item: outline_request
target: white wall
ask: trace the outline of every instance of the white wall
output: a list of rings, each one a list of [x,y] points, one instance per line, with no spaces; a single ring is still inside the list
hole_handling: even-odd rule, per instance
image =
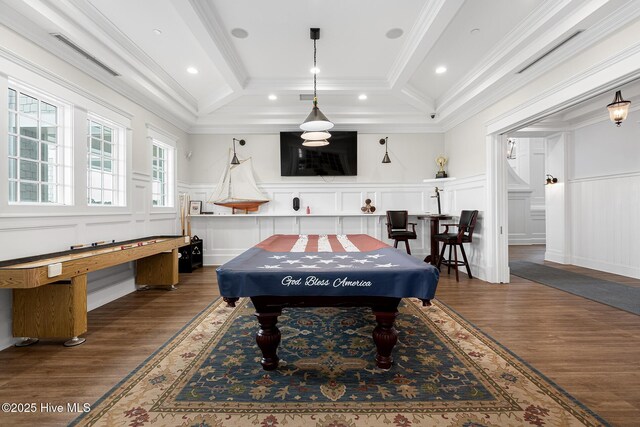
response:
[[[516,138],[516,158],[507,161],[513,170],[508,183],[508,236],[510,245],[545,244],[545,154],[543,138]]]
[[[569,204],[570,187],[567,182],[568,177],[567,166],[569,159],[569,149],[571,137],[570,133],[561,133],[548,138],[546,142],[546,158],[547,170],[558,179],[558,183],[547,185],[545,189],[546,201],[546,241],[545,260],[566,264],[571,264],[571,249],[570,240],[571,220]]]
[[[640,203],[640,111],[631,111],[628,118],[619,128],[607,119],[575,130],[569,144],[569,154],[565,168],[565,176],[559,175],[560,183],[547,190],[557,192],[562,184],[569,190],[566,205],[569,219],[566,223],[567,244],[555,249],[562,252],[561,260],[573,264],[637,278],[640,278],[640,227],[636,226]],[[550,225],[557,223],[556,218],[563,213],[558,211],[556,215],[549,216]],[[559,160],[551,153],[555,161]]]
[[[74,125],[70,131],[74,133],[74,206],[20,206],[8,204],[6,160],[0,165],[0,256],[2,260],[63,250],[71,245],[104,240],[121,240],[156,234],[172,234],[176,232],[176,208],[151,208],[150,187],[151,153],[149,137],[150,128],[166,134],[167,138],[176,140],[178,180],[185,180],[187,175],[185,156],[187,137],[185,133],[60,60],[4,27],[0,26],[0,100],[0,157],[6,159],[7,135],[7,79],[17,80],[72,104]],[[84,136],[87,112],[93,112],[122,124],[127,130],[127,207],[86,207],[86,140]],[[134,290],[133,265],[127,264],[89,275],[88,294],[88,308],[92,309]],[[11,290],[1,289],[0,294],[0,349],[14,343],[11,333]]]
[[[443,134],[370,134],[358,133],[358,175],[351,177],[280,177],[280,149],[279,134],[237,135],[190,135],[189,142],[193,154],[189,162],[189,182],[193,184],[216,184],[229,159],[228,154],[232,146],[232,138],[245,139],[247,143],[243,146],[235,145],[239,159],[252,158],[256,181],[263,184],[276,183],[307,183],[322,182],[335,183],[339,182],[382,183],[417,183],[426,178],[434,178],[437,170],[434,159],[445,150]],[[381,164],[386,149],[378,140],[388,136],[390,164]]]

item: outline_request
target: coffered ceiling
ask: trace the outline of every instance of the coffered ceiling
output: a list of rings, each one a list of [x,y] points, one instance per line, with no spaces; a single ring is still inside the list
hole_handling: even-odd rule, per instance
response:
[[[0,0],[0,22],[185,130],[194,133],[254,133],[296,129],[312,108],[309,100],[301,101],[299,96],[313,94],[313,43],[308,36],[310,26],[322,29],[317,48],[319,105],[324,113],[342,130],[402,132],[438,132],[449,128],[640,16],[639,0],[401,0],[278,0],[269,2],[252,0]],[[50,35],[58,32],[120,75],[114,77]],[[579,30],[584,30],[522,73],[517,73]],[[446,67],[446,73],[436,74],[437,67]],[[197,68],[197,75],[186,72],[189,67]]]

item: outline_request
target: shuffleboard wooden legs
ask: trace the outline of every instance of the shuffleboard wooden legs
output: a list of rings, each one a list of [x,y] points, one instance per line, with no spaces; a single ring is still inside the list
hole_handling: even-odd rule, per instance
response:
[[[137,260],[136,281],[136,285],[151,286],[163,286],[170,290],[176,290],[175,285],[179,282],[178,265],[178,248],[168,251]]]
[[[259,322],[260,328],[256,336],[256,342],[261,351],[263,356],[261,362],[263,369],[268,371],[277,369],[279,362],[279,358],[277,355],[277,349],[281,340],[281,333],[276,325],[278,317],[282,312],[273,312],[261,313],[259,312],[255,314]]]
[[[35,343],[38,338],[66,338],[73,337],[84,343],[84,338],[77,337],[87,331],[87,278],[85,274],[73,277],[70,281],[56,283],[34,288],[22,289],[13,289],[13,337],[30,337],[16,345],[23,346]]]
[[[397,332],[394,327],[395,319],[398,313],[397,312],[379,311],[373,311],[376,317],[377,325],[374,329],[373,334],[373,339],[377,349],[376,364],[380,369],[390,369],[393,362],[392,351],[397,342],[398,336]]]

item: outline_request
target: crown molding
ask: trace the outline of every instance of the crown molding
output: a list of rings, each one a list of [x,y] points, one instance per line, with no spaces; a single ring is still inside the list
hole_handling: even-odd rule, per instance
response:
[[[224,30],[225,26],[214,7],[213,2],[197,0],[172,0],[174,7],[189,26],[194,34],[200,41],[202,47],[207,53],[233,91],[242,91],[248,79],[248,72],[237,54]]]
[[[192,135],[213,134],[278,134],[283,131],[300,132],[299,123],[283,124],[274,124],[200,124],[192,126],[187,133]],[[382,123],[378,124],[372,123],[342,123],[336,126],[331,130],[338,131],[351,131],[355,130],[361,133],[391,133],[400,134],[423,133],[443,133],[442,128],[436,125],[426,124],[389,124]]]
[[[157,102],[147,94],[142,93],[138,90],[138,86],[127,82],[120,78],[112,76],[53,39],[49,34],[39,29],[28,19],[11,7],[5,1],[0,1],[5,6],[0,16],[0,22],[19,36],[33,43],[58,59],[67,63],[127,99],[185,131],[196,118],[195,114],[174,103],[169,99],[161,99],[162,103]],[[12,52],[7,50],[12,53],[14,62],[23,65],[31,64],[28,68],[46,78],[66,86],[78,93],[103,105],[106,104],[104,100],[96,101],[98,98],[62,77],[33,63]]]
[[[420,111],[427,114],[435,114],[436,109],[434,100],[428,97],[424,96],[424,94],[408,83],[404,87],[396,92],[397,96],[405,101]]]
[[[161,67],[127,37],[113,24],[89,2],[77,0],[67,0],[67,4],[79,11],[83,16],[91,21],[91,27],[96,26],[106,35],[108,44],[115,45],[125,51],[121,53],[113,52],[133,68],[141,75],[145,77],[179,103],[194,113],[197,108],[197,100],[188,92]],[[72,18],[76,24],[80,24],[79,18]],[[58,7],[58,14],[62,12]],[[140,63],[142,67],[135,64]],[[82,26],[86,29],[87,25]]]
[[[0,45],[0,57],[12,62],[19,66],[52,82],[83,97],[130,120],[133,118],[133,114],[120,108],[113,104],[106,101],[102,98],[95,96],[94,94],[83,89],[79,86],[40,66],[19,56]],[[4,76],[9,79],[13,76]],[[76,106],[81,108],[86,110],[84,107]],[[24,80],[19,78],[17,80]]]
[[[499,42],[480,64],[475,67],[464,77],[438,100],[438,107],[440,112],[453,102],[464,95],[463,92],[469,89],[472,85],[480,80],[483,76],[490,75],[495,68],[504,64],[506,58],[511,58],[513,50],[537,33],[538,31],[571,2],[571,0],[547,0],[535,10],[522,22],[515,27],[504,37]]]
[[[313,93],[313,79],[250,79],[247,83],[243,92],[244,95],[264,95],[275,92],[285,94]],[[363,91],[373,91],[377,92],[384,91],[390,91],[391,87],[385,79],[328,79],[324,78],[317,85],[317,91],[330,94],[337,91],[341,94],[357,94]]]
[[[197,106],[195,100],[191,103],[187,101],[169,87],[165,83],[154,71],[160,68],[154,64],[152,69],[145,68],[143,59],[139,60],[135,55],[140,54],[143,58],[147,55],[139,50],[133,53],[127,51],[120,43],[124,37],[115,28],[107,29],[112,24],[96,11],[94,15],[95,21],[68,0],[60,0],[56,2],[44,2],[40,0],[27,3],[29,7],[56,26],[64,35],[87,51],[105,62],[120,73],[121,77],[113,77],[92,64],[88,64],[86,60],[67,47],[63,46],[46,31],[42,29],[31,30],[33,23],[26,19],[18,30],[18,34],[26,34],[28,30],[33,38],[37,38],[38,44],[95,78],[108,76],[109,84],[123,83],[135,88],[141,93],[148,91],[151,99],[157,98],[164,104],[168,104],[176,115],[180,115],[184,112],[195,116]],[[134,51],[133,43],[126,41]],[[146,63],[154,63],[148,57]]]
[[[239,98],[242,95],[227,85],[224,86],[224,87],[203,97],[201,100],[198,112],[200,117],[208,115],[214,112],[220,108]]]
[[[389,71],[387,78],[389,86],[396,88],[402,88],[416,72],[426,56],[463,4],[465,0],[433,0],[425,3],[413,27]]]
[[[471,97],[466,98],[456,110],[438,111],[444,118],[441,123],[444,129],[448,131],[502,99],[555,68],[568,59],[577,55],[636,19],[640,17],[640,8],[631,0],[622,7],[584,32],[581,36],[569,42],[557,50],[554,54],[546,58],[522,75],[512,75],[510,81],[498,87],[492,87],[491,93],[485,88],[476,90]],[[623,52],[602,63],[603,67],[609,67],[619,60],[623,60],[626,56],[634,54],[628,49],[627,54]],[[597,65],[580,74],[586,76],[599,70]],[[574,76],[573,80],[583,77]]]
[[[152,134],[154,133],[158,134],[162,137],[166,138],[175,143],[179,142],[179,137],[175,135],[156,125],[147,122],[144,126],[148,129],[148,133]],[[156,136],[155,137],[156,139],[160,139]]]
[[[630,47],[587,69],[549,88],[537,96],[499,116],[487,123],[487,133],[501,132],[510,127],[517,127],[545,117],[610,90],[616,87],[640,78],[640,41]]]

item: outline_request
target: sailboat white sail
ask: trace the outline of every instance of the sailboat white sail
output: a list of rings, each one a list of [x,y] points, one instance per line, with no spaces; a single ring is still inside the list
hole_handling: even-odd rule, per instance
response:
[[[246,212],[258,210],[260,205],[269,201],[258,187],[254,178],[251,158],[239,162],[241,163],[237,165],[231,165],[229,161],[225,170],[221,176],[217,186],[209,201],[217,205],[233,208],[231,209],[234,214],[236,209],[240,209]]]

